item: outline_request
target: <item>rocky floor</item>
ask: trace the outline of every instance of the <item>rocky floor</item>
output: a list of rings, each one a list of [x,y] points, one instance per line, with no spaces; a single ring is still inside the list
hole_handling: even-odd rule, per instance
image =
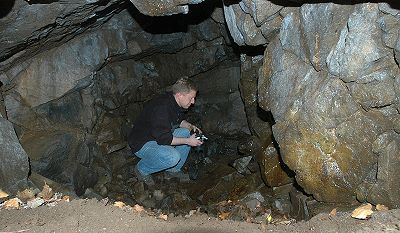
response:
[[[262,224],[249,223],[241,221],[221,220],[197,211],[185,217],[179,216],[163,215],[158,212],[153,212],[131,207],[119,208],[94,199],[79,199],[68,202],[61,202],[53,207],[43,206],[32,209],[26,209],[12,210],[0,209],[0,232],[4,233],[17,232],[38,232],[42,233],[53,232],[102,232],[171,233],[210,233],[241,232],[245,233],[266,232],[293,232],[297,233],[312,232],[367,232],[400,232],[400,210],[394,210],[374,212],[369,220],[360,220],[351,218],[349,212],[337,212],[336,216],[323,213],[319,214],[308,221],[294,222],[290,221],[278,223]]]
[[[361,204],[343,205],[320,203],[305,195],[291,184],[273,188],[266,187],[260,176],[258,166],[251,155],[239,155],[235,149],[239,140],[236,138],[228,139],[218,144],[208,143],[203,150],[193,151],[185,168],[193,179],[189,181],[168,177],[163,173],[155,174],[156,187],[148,187],[137,180],[132,171],[137,159],[126,150],[122,150],[108,157],[104,171],[106,175],[101,178],[94,189],[88,189],[81,198],[71,196],[72,202],[67,201],[58,194],[48,193],[43,189],[36,197],[43,195],[44,202],[24,204],[17,209],[5,209],[5,202],[0,205],[0,233],[19,232],[132,232],[210,232],[400,232],[400,210],[375,210],[364,220],[352,218],[352,211]]]
[[[157,187],[148,187],[143,183],[138,181],[134,175],[133,169],[138,160],[126,149],[110,155],[104,163],[108,165],[109,172],[99,180],[94,189],[89,189],[83,197],[100,199],[107,197],[113,201],[121,201],[129,205],[138,204],[146,208],[161,211],[166,214],[179,215],[184,216],[195,210],[216,218],[257,223],[265,223],[268,216],[274,216],[269,220],[276,223],[299,220],[306,220],[321,212],[328,212],[337,207],[341,211],[347,211],[356,207],[357,203],[353,206],[338,206],[319,203],[299,191],[291,184],[273,188],[267,187],[261,178],[260,170],[257,163],[251,154],[245,155],[237,153],[238,143],[243,139],[239,137],[220,137],[216,135],[209,135],[209,139],[203,148],[192,150],[184,169],[191,176],[192,180],[185,181],[169,177],[163,172],[152,175]]]
[[[147,187],[143,182],[138,182],[133,172],[134,165],[138,162],[137,158],[131,156],[129,151],[123,150],[114,155],[107,164],[114,164],[111,175],[105,177],[104,184],[100,181],[92,192],[86,192],[86,197],[96,197],[96,194],[102,194],[102,197],[97,196],[98,200],[106,196],[113,200],[122,201],[130,205],[139,204],[152,209],[158,209],[168,214],[185,215],[192,210],[197,210],[215,217],[234,220],[260,222],[265,215],[272,212],[287,220],[289,216],[290,205],[289,198],[289,193],[292,188],[291,185],[275,189],[267,188],[261,178],[258,165],[251,155],[239,155],[237,151],[238,138],[225,138],[223,143],[213,143],[214,136],[210,135],[210,141],[206,142],[204,147],[192,151],[184,168],[185,172],[189,174],[192,179],[187,181],[169,177],[163,172],[153,175],[157,187]],[[221,137],[215,141],[222,141]]]

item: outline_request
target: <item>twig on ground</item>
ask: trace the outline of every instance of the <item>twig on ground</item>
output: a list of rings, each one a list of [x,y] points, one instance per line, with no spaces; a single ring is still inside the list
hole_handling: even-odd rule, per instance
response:
[[[29,231],[29,229],[26,229],[22,230],[14,231],[0,232],[1,233],[18,233],[22,232]]]

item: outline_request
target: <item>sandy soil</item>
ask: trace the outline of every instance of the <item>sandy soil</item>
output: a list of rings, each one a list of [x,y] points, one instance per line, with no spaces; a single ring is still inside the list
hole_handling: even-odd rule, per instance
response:
[[[132,232],[143,233],[147,232],[156,233],[166,232],[183,233],[213,233],[236,232],[252,233],[263,232],[363,232],[400,232],[400,209],[386,211],[374,212],[369,220],[359,220],[351,218],[350,213],[344,212],[338,212],[335,217],[328,214],[319,214],[307,222],[290,223],[289,225],[279,224],[258,224],[215,219],[201,213],[195,213],[189,217],[175,216],[177,217],[170,216],[165,220],[159,218],[159,214],[148,211],[143,211],[139,212],[130,207],[119,208],[94,199],[88,200],[79,199],[68,202],[61,202],[52,207],[44,206],[32,209],[6,210],[4,209],[0,210],[0,233],[9,232],[36,232],[40,233],[49,232]]]

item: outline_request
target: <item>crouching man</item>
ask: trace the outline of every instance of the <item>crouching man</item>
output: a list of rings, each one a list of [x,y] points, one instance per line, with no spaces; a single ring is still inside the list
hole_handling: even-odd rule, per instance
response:
[[[162,171],[168,172],[170,176],[181,178],[189,177],[180,170],[187,159],[191,147],[199,146],[204,142],[195,138],[196,134],[190,135],[190,130],[202,132],[199,128],[186,121],[185,117],[187,110],[195,101],[197,89],[193,82],[187,78],[180,78],[172,87],[172,92],[167,92],[149,101],[145,106],[143,110],[134,123],[128,138],[128,142],[134,154],[141,159],[135,167],[135,173],[139,180],[144,182],[149,186],[153,186],[154,184],[151,174]]]

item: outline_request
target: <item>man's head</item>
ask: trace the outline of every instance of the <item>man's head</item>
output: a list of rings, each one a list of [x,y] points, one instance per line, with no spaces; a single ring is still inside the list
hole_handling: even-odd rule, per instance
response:
[[[179,106],[183,108],[188,109],[195,102],[195,98],[197,93],[197,88],[193,82],[186,77],[177,80],[175,84],[172,87],[172,91],[176,101]]]

